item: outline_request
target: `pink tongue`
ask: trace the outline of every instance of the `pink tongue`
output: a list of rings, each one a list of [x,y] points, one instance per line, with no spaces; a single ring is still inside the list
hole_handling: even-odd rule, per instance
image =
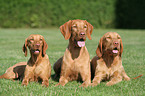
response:
[[[118,53],[118,50],[113,50],[113,53]]]
[[[40,52],[38,51],[33,52],[37,54]]]
[[[79,47],[84,47],[85,45],[85,41],[78,41],[77,43]]]

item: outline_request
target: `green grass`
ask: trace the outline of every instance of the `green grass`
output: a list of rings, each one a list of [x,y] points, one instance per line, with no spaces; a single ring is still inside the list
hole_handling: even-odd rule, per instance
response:
[[[123,81],[113,86],[109,87],[105,86],[106,82],[101,82],[101,84],[95,87],[80,88],[78,87],[82,84],[79,82],[73,81],[66,84],[64,87],[60,86],[55,87],[54,85],[58,83],[57,81],[53,81],[52,79],[49,80],[50,84],[49,88],[42,87],[41,84],[35,82],[31,82],[28,86],[21,86],[22,82],[18,81],[14,82],[10,80],[0,79],[0,96],[54,96],[87,96],[145,96],[145,76],[142,76],[142,77],[135,80],[127,81]],[[49,56],[50,61],[52,66],[59,57],[63,55],[66,47],[67,47],[68,41],[64,39],[59,30],[59,28],[55,28],[57,29],[0,29],[0,75],[4,73],[8,67],[12,66],[16,63],[23,61],[27,61],[30,55],[26,57],[25,57],[23,52],[22,51],[22,47],[26,38],[31,34],[39,34],[43,35],[45,39],[48,44],[48,48],[47,53]],[[123,41],[124,49],[123,56],[122,54],[123,65],[128,76],[132,78],[145,73],[145,30],[132,30],[110,29],[104,29],[106,30],[99,29],[95,29],[93,32],[92,36],[92,40],[87,39],[86,44],[87,47],[91,58],[96,55],[95,53],[99,40],[103,35],[105,33],[109,31],[118,32],[121,36]],[[53,68],[52,70],[52,76],[54,73]]]

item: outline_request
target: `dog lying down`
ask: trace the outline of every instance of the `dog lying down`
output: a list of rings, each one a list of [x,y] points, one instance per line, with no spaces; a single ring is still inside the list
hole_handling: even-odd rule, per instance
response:
[[[102,38],[100,39],[99,44],[96,51],[97,56],[93,56],[95,57],[91,60],[91,72],[93,79],[93,81],[91,85],[93,86],[97,86],[102,80],[110,80],[106,85],[108,86],[113,85],[121,81],[123,80],[121,79],[128,80],[126,81],[130,80],[130,79],[125,72],[124,68],[123,67],[121,57],[123,50],[123,45],[122,40],[119,34],[115,32],[109,32],[105,34],[104,34]],[[136,78],[143,76],[141,75],[135,78],[133,79],[138,79]]]
[[[25,43],[23,47],[23,51],[25,54],[26,57],[27,55],[27,47],[29,48],[31,57],[29,58],[28,62],[22,62],[18,63],[13,66],[8,68],[6,72],[2,75],[1,74],[0,79],[4,78],[7,79],[11,79],[13,80],[18,79],[23,80],[22,83],[22,85],[28,85],[28,82],[31,81],[38,81],[39,79],[39,77],[42,81],[42,85],[47,86],[45,87],[49,86],[48,78],[49,79],[51,75],[51,67],[48,56],[46,53],[46,51],[48,47],[48,46],[43,36],[37,34],[34,34],[30,35],[27,39],[26,37]]]

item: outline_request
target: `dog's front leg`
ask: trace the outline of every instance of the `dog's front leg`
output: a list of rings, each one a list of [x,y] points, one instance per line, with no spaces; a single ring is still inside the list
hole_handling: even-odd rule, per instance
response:
[[[42,85],[43,86],[49,87],[47,86],[49,86],[49,82],[48,77],[44,76],[41,76],[42,80],[43,80]]]
[[[60,85],[64,86],[68,81],[67,78],[66,78],[63,76],[61,76],[59,80],[59,83],[54,86],[56,86]]]
[[[70,73],[71,74],[70,68],[64,68],[62,67],[61,75],[59,81],[58,85],[57,83],[56,86],[60,85],[64,86],[67,82],[68,84],[69,78]]]
[[[104,79],[102,78],[106,77],[106,72],[104,71],[97,71],[96,69],[95,75],[93,81],[91,85],[94,86],[98,86],[96,85],[100,84],[100,82]]]
[[[115,71],[111,77],[111,80],[105,85],[109,86],[113,85],[121,81],[122,81],[122,77],[120,73],[121,72]]]
[[[42,86],[44,86],[48,87],[49,85],[49,78],[51,75],[50,69],[49,72],[45,71],[39,75],[42,80]],[[47,73],[46,74],[46,72],[47,72]]]
[[[91,83],[91,75],[90,68],[87,69],[89,70],[81,70],[80,74],[82,78],[83,83],[82,84],[80,87],[88,87]]]
[[[34,67],[29,66],[27,65],[25,69],[24,76],[24,78],[22,82],[22,85],[26,85],[27,86],[29,82],[30,79],[35,79],[34,78]],[[31,80],[33,81],[35,80]]]

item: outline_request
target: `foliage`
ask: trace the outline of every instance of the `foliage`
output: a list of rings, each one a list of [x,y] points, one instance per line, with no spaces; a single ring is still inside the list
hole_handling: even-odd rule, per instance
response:
[[[1,24],[0,22],[0,27],[7,28],[12,28],[25,27],[25,28],[29,27],[36,28],[34,27],[41,28],[55,26],[59,26],[68,21],[68,20],[77,19],[84,19],[91,23],[94,27],[99,28],[111,28],[115,26],[114,24],[115,16],[115,1],[117,0],[89,0],[91,1],[85,0],[40,0],[0,0],[0,18]]]

